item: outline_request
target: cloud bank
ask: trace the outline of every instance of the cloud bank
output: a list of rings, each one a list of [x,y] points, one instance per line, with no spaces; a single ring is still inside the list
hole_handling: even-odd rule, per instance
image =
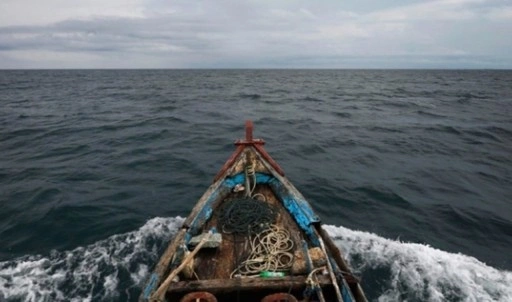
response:
[[[122,1],[84,0],[71,1],[59,0],[38,1],[30,0],[3,0],[0,4],[0,68],[512,68],[512,5],[506,1],[463,0],[397,1],[387,5],[379,1],[237,1],[233,0],[199,1],[129,0]]]

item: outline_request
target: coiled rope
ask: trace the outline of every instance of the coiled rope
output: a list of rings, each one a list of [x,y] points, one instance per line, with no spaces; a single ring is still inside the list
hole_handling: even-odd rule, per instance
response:
[[[292,251],[294,247],[294,243],[288,231],[275,225],[271,225],[270,227],[255,235],[251,242],[251,251],[249,257],[238,266],[231,274],[231,278],[236,275],[249,276],[256,276],[263,271],[286,271],[290,269],[293,263],[294,257]]]
[[[277,214],[276,210],[270,204],[250,198],[245,198],[241,199],[236,199],[226,202],[220,210],[219,221],[219,225],[222,232],[229,234],[235,233],[238,234],[256,234],[267,228],[271,224],[275,222]]]

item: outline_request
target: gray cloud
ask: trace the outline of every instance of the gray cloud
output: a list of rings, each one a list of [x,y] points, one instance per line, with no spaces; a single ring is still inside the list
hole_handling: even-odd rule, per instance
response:
[[[90,15],[77,11],[69,15],[74,18],[46,23],[20,25],[18,21],[0,27],[0,68],[161,68],[212,67],[361,68],[425,67],[432,68],[512,68],[512,56],[508,51],[512,46],[512,6],[507,6],[501,1],[464,0],[402,1],[394,7],[383,7],[381,0],[366,7],[354,1],[327,1],[319,4],[308,1],[284,2],[268,1],[155,1],[131,0],[131,5],[138,13],[120,12],[119,16],[97,14],[100,9],[93,9],[95,14]]]

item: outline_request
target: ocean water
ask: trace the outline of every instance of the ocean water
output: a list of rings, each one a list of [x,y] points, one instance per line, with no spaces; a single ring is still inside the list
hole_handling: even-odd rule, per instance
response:
[[[328,230],[353,267],[371,301],[512,301],[512,71],[476,70],[48,70],[0,70],[0,301],[136,301],[144,282],[166,244],[234,148],[231,142],[244,136],[244,120],[254,120],[255,136],[267,140],[266,148],[322,218]]]

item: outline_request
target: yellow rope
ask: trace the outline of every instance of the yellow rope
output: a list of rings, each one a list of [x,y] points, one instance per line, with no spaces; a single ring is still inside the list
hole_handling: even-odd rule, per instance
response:
[[[246,165],[245,170],[246,195],[248,198],[252,197],[252,195],[256,186],[255,166],[251,163]]]
[[[254,238],[250,241],[251,245],[251,252],[248,258],[238,267],[231,273],[231,278],[236,275],[252,277],[259,275],[260,272],[265,271],[286,271],[290,269],[293,263],[294,256],[292,252],[294,245],[294,243],[288,231],[275,225],[271,225],[269,228],[254,236]]]

